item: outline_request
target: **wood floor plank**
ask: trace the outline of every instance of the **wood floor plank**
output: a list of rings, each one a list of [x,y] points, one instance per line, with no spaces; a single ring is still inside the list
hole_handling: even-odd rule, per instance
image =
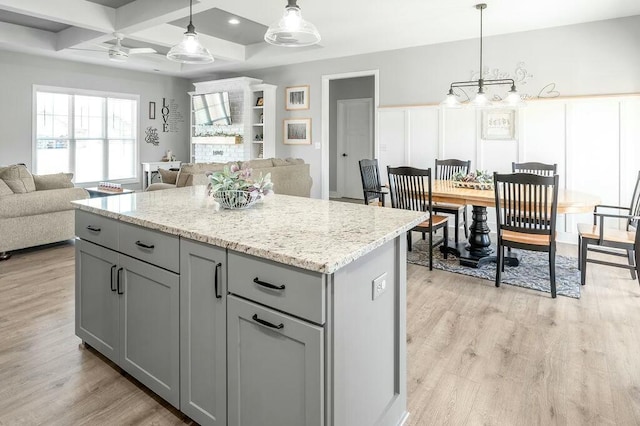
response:
[[[548,294],[506,285],[495,289],[493,282],[412,265],[407,266],[407,376],[409,425],[596,425],[640,425],[640,287],[625,270],[589,264],[587,270],[587,283],[579,300],[559,296],[555,301]],[[0,264],[0,425],[69,425],[74,424],[109,425],[117,424],[174,425],[193,423],[92,349],[84,347],[74,333],[74,248],[71,243],[15,253],[10,260]],[[575,254],[575,246],[560,246],[560,254]]]

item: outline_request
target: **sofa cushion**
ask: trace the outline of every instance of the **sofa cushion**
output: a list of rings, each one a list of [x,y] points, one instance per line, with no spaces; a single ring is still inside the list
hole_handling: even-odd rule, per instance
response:
[[[58,174],[37,175],[33,175],[33,179],[35,184],[36,191],[58,189],[67,188],[71,188],[75,185],[72,183],[73,173],[56,173]]]
[[[297,158],[299,159],[289,157],[285,159],[275,158],[272,159],[273,163],[273,166],[284,166],[300,164],[304,164],[304,160]]]
[[[158,168],[158,171],[161,177],[161,182],[163,183],[172,184],[176,184],[176,182],[178,175],[179,171],[169,170]]]
[[[33,177],[26,166],[20,164],[18,165],[13,165],[3,169],[1,172],[0,177],[11,189],[15,194],[32,192],[36,190]]]
[[[14,194],[11,188],[1,179],[0,180],[0,197],[8,195],[12,195]]]
[[[214,172],[222,170],[227,163],[186,163],[181,165],[176,182],[176,187],[181,187],[201,184],[195,182],[193,175],[203,175],[208,171]]]
[[[89,198],[87,191],[82,188],[65,188],[42,191],[35,191],[27,193],[16,194],[3,198],[0,204],[0,218],[7,218],[29,216],[74,209],[70,201]]]
[[[270,159],[256,159],[248,161],[242,162],[240,167],[243,168],[249,168],[254,169],[272,167],[274,166],[273,159],[269,158]]]

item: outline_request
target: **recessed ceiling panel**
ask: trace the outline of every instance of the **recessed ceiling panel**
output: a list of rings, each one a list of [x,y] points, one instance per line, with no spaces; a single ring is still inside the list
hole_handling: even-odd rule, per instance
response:
[[[3,10],[0,14],[0,22],[3,22],[51,32],[58,32],[70,28],[70,26],[62,23],[47,20]]]
[[[137,0],[87,0],[87,1],[105,6],[113,8],[118,8],[125,5],[133,2]]]
[[[213,8],[206,11],[193,15],[193,24],[198,34],[204,34],[239,44],[244,45],[252,44],[264,41],[264,37],[267,27],[263,25],[217,8]],[[189,23],[188,16],[184,18],[169,23],[185,29]],[[228,22],[232,19],[236,19],[240,22],[234,25]]]

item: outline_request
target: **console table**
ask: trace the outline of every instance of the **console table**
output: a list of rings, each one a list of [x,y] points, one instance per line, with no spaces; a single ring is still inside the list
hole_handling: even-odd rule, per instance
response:
[[[142,187],[144,191],[150,184],[153,178],[153,174],[157,172],[159,168],[167,169],[174,168],[179,168],[181,164],[181,161],[161,161],[157,162],[142,162],[142,169],[143,183]]]

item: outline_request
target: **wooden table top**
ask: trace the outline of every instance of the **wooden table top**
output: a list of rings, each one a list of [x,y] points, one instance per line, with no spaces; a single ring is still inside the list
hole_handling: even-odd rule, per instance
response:
[[[452,181],[433,180],[432,197],[434,202],[462,204],[467,204],[477,206],[491,207],[495,206],[495,194],[493,189],[489,190],[483,190],[457,187],[453,185]],[[595,205],[600,203],[600,198],[596,196],[582,192],[560,189],[558,193],[558,207],[557,211],[559,214],[570,213],[579,213],[592,212]]]

